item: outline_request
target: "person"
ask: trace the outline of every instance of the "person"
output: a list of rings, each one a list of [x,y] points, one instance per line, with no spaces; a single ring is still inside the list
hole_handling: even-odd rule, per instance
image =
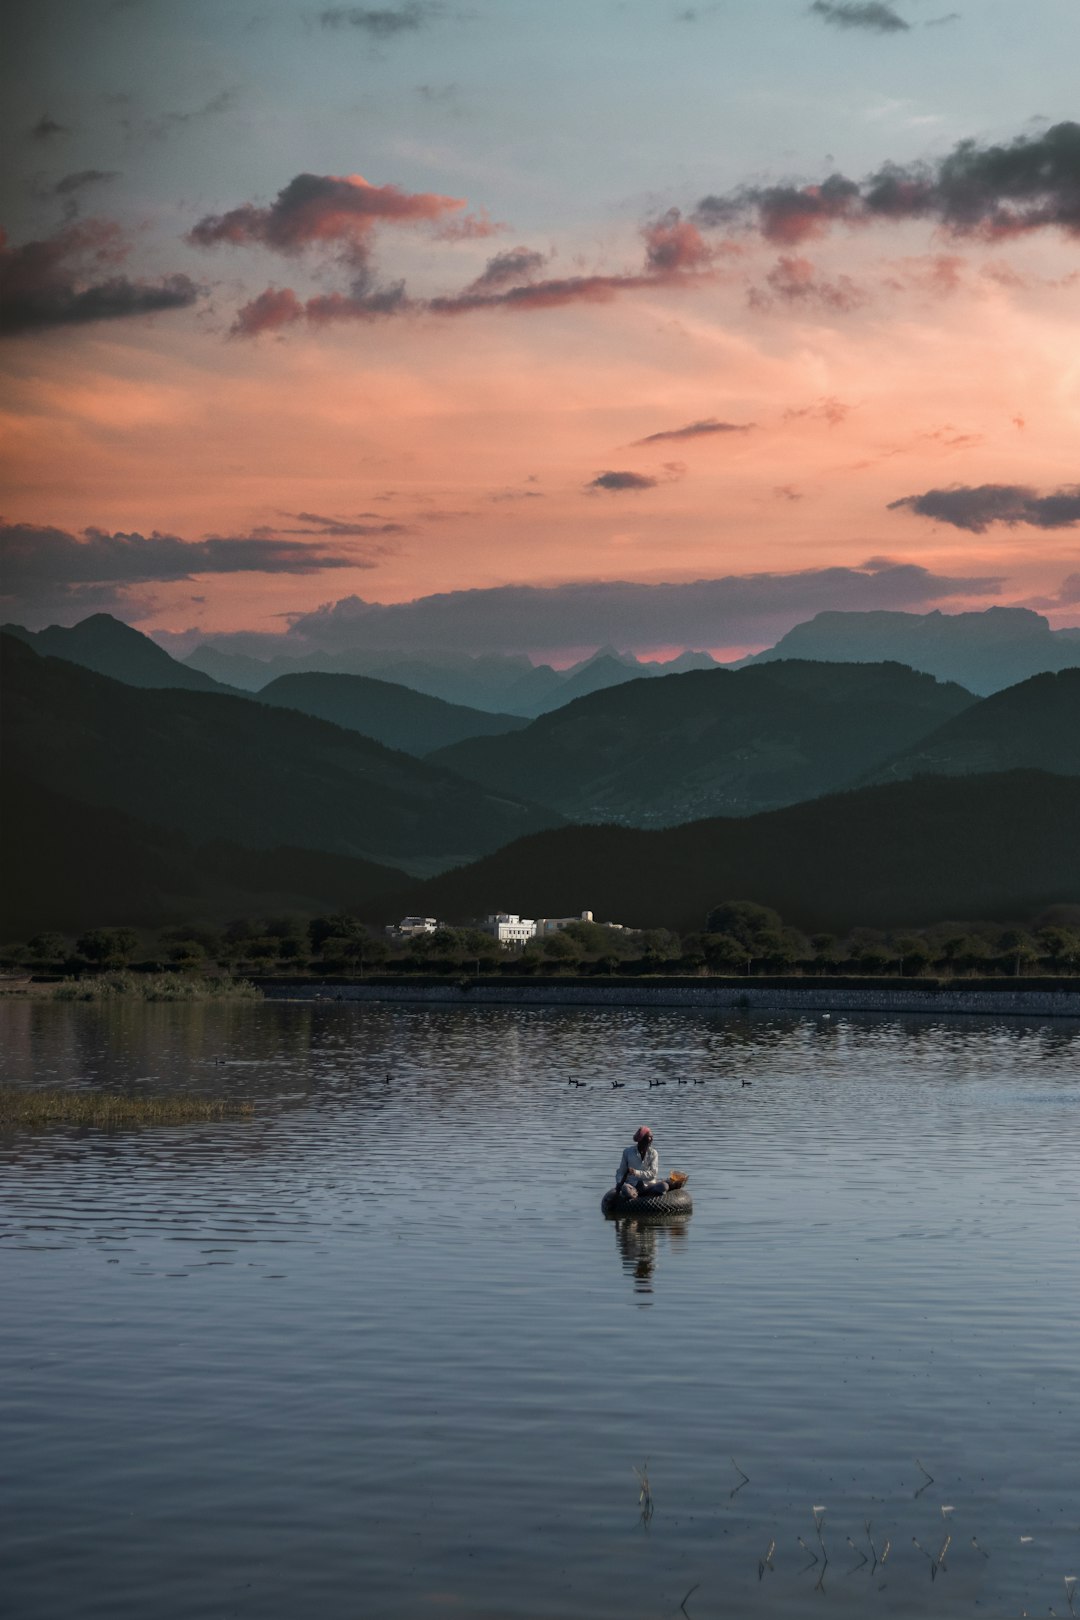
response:
[[[616,1190],[623,1199],[659,1197],[668,1191],[668,1182],[660,1178],[657,1152],[653,1144],[653,1136],[650,1128],[642,1126],[635,1132],[632,1145],[624,1149],[616,1181]]]

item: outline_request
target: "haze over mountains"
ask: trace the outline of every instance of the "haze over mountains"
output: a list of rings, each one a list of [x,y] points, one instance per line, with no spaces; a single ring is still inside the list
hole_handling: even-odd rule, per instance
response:
[[[967,613],[876,611],[822,612],[788,632],[775,646],[736,662],[731,668],[792,658],[828,662],[899,662],[984,696],[1035,674],[1080,665],[1080,627],[1052,630],[1046,617],[1030,609],[994,607]],[[556,670],[545,664],[534,666],[527,657],[490,654],[473,658],[434,650],[424,657],[356,649],[334,653],[312,651],[262,660],[204,643],[189,653],[185,664],[226,683],[255,691],[278,675],[309,670],[373,675],[468,706],[534,717],[587,693],[638,678],[716,667],[717,661],[708,652],[686,652],[666,662],[641,662],[633,655],[605,646],[570,669]]]
[[[1003,689],[1036,674],[1080,665],[1080,627],[1051,630],[1048,619],[1032,610],[1015,607],[992,607],[981,611],[954,614],[889,612],[823,612],[788,632],[775,646],[741,661],[745,665],[795,658],[839,662],[895,661],[959,684],[982,696]]]
[[[640,661],[633,655],[605,646],[569,668],[558,670],[547,664],[534,665],[525,655],[486,654],[473,657],[434,650],[428,657],[357,649],[337,654],[314,652],[295,657],[279,655],[264,662],[248,655],[223,651],[210,644],[200,644],[182,661],[189,667],[239,689],[260,693],[275,678],[307,672],[360,675],[379,678],[467,707],[531,718],[585,694],[636,679],[717,666],[717,661],[707,652],[687,651],[668,661]]]

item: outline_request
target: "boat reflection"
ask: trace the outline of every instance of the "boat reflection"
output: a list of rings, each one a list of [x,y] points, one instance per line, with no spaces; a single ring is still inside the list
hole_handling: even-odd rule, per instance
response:
[[[649,1297],[653,1292],[653,1275],[661,1251],[673,1246],[677,1248],[685,1245],[689,1235],[689,1216],[670,1216],[664,1219],[627,1215],[621,1215],[611,1220],[623,1269],[632,1278],[635,1294]],[[652,1304],[651,1299],[642,1298],[640,1304]]]

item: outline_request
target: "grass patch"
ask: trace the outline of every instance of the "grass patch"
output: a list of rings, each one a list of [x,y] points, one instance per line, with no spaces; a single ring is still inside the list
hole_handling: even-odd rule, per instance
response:
[[[0,1085],[0,1127],[37,1127],[51,1125],[95,1126],[110,1129],[140,1125],[171,1125],[253,1117],[254,1109],[252,1102],[192,1096],[170,1096],[144,1097],[59,1089],[35,1091]]]
[[[118,971],[70,981],[57,985],[51,993],[51,999],[61,1001],[103,1001],[117,999],[140,1000],[147,1002],[181,1002],[215,1000],[262,1000],[263,993],[258,987],[245,980],[207,977],[176,972],[147,974]]]

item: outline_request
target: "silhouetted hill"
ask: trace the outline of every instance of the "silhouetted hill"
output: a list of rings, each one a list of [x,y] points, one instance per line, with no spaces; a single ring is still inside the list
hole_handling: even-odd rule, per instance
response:
[[[174,659],[151,639],[108,614],[100,612],[69,628],[54,625],[36,633],[14,625],[3,626],[3,631],[20,639],[40,655],[59,658],[135,687],[160,689],[165,688],[210,692],[230,690],[208,675]]]
[[[394,868],[307,849],[252,850],[219,841],[197,847],[178,833],[149,825],[118,810],[85,804],[5,773],[0,789],[4,835],[0,850],[0,938],[10,942],[47,929],[73,934],[88,928],[120,925],[154,927],[196,922],[221,923],[242,915],[370,909],[375,895],[407,882],[406,874]]]
[[[898,927],[959,918],[1027,919],[1050,905],[1080,901],[1080,780],[1031,771],[988,776],[922,779],[841,794],[746,818],[712,819],[658,831],[599,826],[565,828],[523,839],[466,868],[458,869],[390,896],[380,910],[431,914],[454,923],[504,908],[529,916],[575,915],[584,907],[627,925],[701,929],[708,910],[725,898],[747,898],[777,908],[787,920],[806,930],[844,932],[854,926]]]
[[[520,716],[493,714],[445,702],[394,683],[363,676],[305,673],[280,677],[259,691],[258,700],[275,706],[294,709],[369,736],[391,748],[420,756],[469,737],[498,735],[522,729],[528,722]]]
[[[218,837],[254,848],[297,846],[430,871],[469,858],[559,819],[506,792],[490,793],[449,773],[321,720],[238,697],[170,691],[141,691],[56,659],[42,659],[18,641],[5,636],[2,646],[4,769],[86,803],[120,809],[154,825],[181,831],[197,843]]]
[[[954,775],[1022,769],[1039,769],[1062,775],[1080,775],[1080,667],[1034,677],[978,702],[875,771],[870,779],[881,783],[927,773]]]
[[[712,814],[744,814],[817,796],[847,786],[976,701],[967,692],[896,664],[832,665],[788,662],[737,671],[715,669],[631,682],[578,700],[534,721],[526,730],[498,738],[474,739],[437,752],[431,759],[489,786],[502,784],[554,806],[571,819],[646,826],[668,825]]]
[[[989,694],[1040,673],[1080,665],[1080,640],[1075,629],[1052,631],[1046,617],[1027,609],[992,607],[980,612],[946,614],[936,611],[923,615],[899,612],[823,612],[788,632],[774,647],[742,661],[740,667],[789,659],[853,662],[898,661],[942,679],[955,681],[977,694]]]

